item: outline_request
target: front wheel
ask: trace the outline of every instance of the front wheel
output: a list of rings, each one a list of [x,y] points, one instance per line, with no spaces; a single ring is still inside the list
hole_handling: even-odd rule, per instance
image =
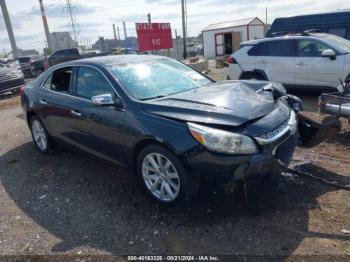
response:
[[[37,116],[33,116],[30,120],[30,128],[33,140],[34,143],[39,151],[44,154],[49,154],[51,151],[51,141],[49,136],[42,122]]]
[[[137,172],[146,190],[151,196],[154,199],[159,203],[166,206],[173,206],[182,204],[194,198],[198,193],[200,182],[199,176],[196,174],[189,173],[183,166],[176,156],[176,155],[164,147],[156,145],[151,145],[144,148],[140,153],[137,160]]]

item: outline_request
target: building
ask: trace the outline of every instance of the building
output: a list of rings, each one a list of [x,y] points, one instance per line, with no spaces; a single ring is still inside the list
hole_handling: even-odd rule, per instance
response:
[[[78,45],[77,41],[74,41],[71,36],[69,32],[53,32],[51,33],[50,34],[50,40],[53,51],[53,52],[58,50],[71,48],[78,47]]]
[[[252,40],[264,37],[265,24],[258,18],[254,17],[255,18],[250,18],[238,20],[219,23],[209,25],[202,30],[204,51],[204,56],[208,58],[212,58],[218,56],[222,56],[227,55],[232,53],[239,48],[240,43],[245,41]]]

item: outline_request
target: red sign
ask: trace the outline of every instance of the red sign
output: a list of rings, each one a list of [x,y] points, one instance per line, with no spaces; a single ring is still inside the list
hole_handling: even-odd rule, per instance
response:
[[[170,23],[136,23],[136,29],[138,40],[138,47],[141,52],[154,50],[165,49],[169,49],[173,47],[173,44]]]

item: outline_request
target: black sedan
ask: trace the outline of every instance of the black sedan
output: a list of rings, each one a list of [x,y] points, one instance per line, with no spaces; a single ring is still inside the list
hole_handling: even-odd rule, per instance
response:
[[[27,122],[32,133],[33,141],[40,152],[48,154],[57,143],[68,145],[124,167],[134,169],[148,192],[157,201],[168,206],[185,202],[196,196],[202,177],[217,178],[226,178],[240,180],[255,176],[262,176],[280,171],[281,166],[287,166],[291,160],[297,141],[298,117],[296,113],[300,108],[300,101],[296,98],[288,95],[280,84],[257,81],[232,81],[216,82],[179,62],[165,57],[144,55],[123,55],[92,58],[69,62],[52,67],[23,90],[22,102]]]

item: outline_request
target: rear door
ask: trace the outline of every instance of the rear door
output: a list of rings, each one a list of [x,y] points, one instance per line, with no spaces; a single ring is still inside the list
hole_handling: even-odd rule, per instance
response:
[[[322,51],[328,49],[333,49],[325,43],[315,39],[301,39],[297,41],[297,56],[295,60],[295,85],[302,87],[309,87],[321,89],[325,87],[335,87],[339,84],[339,80],[342,76],[344,63],[344,56],[340,55],[335,57],[335,60],[328,57],[322,57]]]
[[[216,56],[223,56],[224,54],[224,34],[222,33],[217,33],[219,34],[215,34],[215,46]]]
[[[38,90],[38,94],[36,102],[37,106],[39,109],[39,114],[43,120],[46,127],[52,136],[65,142],[70,142],[71,138],[72,130],[70,127],[70,122],[72,118],[70,110],[70,105],[74,103],[74,98],[72,94],[73,67],[65,67],[53,71],[47,78]]]
[[[259,44],[259,48],[258,55],[256,61],[256,70],[260,70],[264,72],[267,76],[268,80],[282,83],[288,85],[294,85],[294,56],[295,44],[294,40],[290,39],[291,40],[276,40],[263,42]]]

